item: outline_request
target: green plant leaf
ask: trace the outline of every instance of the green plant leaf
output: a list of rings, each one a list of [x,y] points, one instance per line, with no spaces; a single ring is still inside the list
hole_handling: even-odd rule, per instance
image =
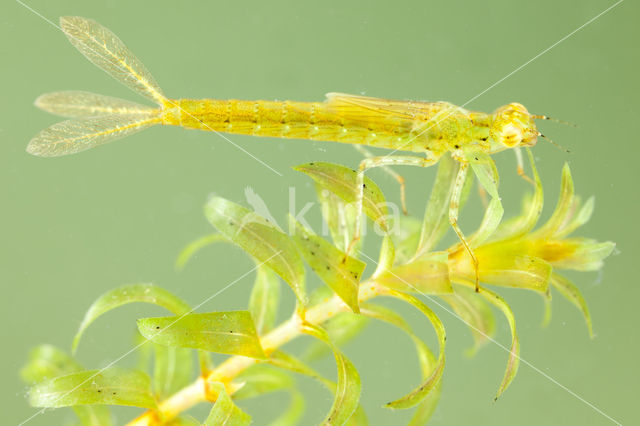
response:
[[[478,229],[469,239],[469,243],[471,247],[476,247],[484,243],[497,229],[502,219],[504,213],[504,209],[501,202],[498,198],[492,198],[486,210],[482,221]]]
[[[230,242],[227,238],[221,234],[213,233],[214,234],[207,235],[197,239],[191,242],[186,246],[183,249],[178,256],[176,260],[175,268],[179,270],[183,269],[187,262],[198,252],[202,249],[217,242]]]
[[[572,233],[574,230],[588,222],[593,212],[595,200],[594,197],[590,197],[585,204],[580,207],[580,200],[578,196],[574,197],[574,206],[573,210],[579,211],[569,222],[565,222],[564,226],[555,233],[555,238],[562,238]]]
[[[501,384],[495,397],[496,400],[506,389],[514,379],[518,369],[520,360],[519,354],[520,346],[515,323],[515,318],[508,304],[497,294],[481,287],[478,292],[491,304],[495,306],[502,311],[506,318],[510,328],[512,337],[511,347],[509,351],[509,356],[505,373]],[[474,284],[469,283],[470,286]]]
[[[21,370],[21,376],[24,381],[30,384],[35,384],[45,380],[83,370],[81,365],[63,351],[52,345],[44,344],[31,350],[27,364]]]
[[[451,158],[448,154],[439,159],[437,174],[426,209],[424,217],[420,239],[417,248],[415,256],[416,258],[433,250],[449,228],[448,214],[450,197],[455,185],[455,181],[459,168],[459,163]]]
[[[113,423],[109,407],[97,405],[95,406],[87,405],[85,406],[78,406],[72,407],[73,410],[83,426],[111,426]]]
[[[362,314],[391,324],[397,327],[406,333],[412,340],[416,348],[417,353],[424,380],[428,379],[434,371],[437,366],[437,361],[433,354],[426,344],[417,336],[403,318],[393,310],[377,305],[367,303],[362,305]],[[413,417],[413,424],[425,424],[429,419],[439,400],[441,383],[439,381],[419,404],[416,413]]]
[[[483,346],[495,332],[495,319],[492,311],[482,297],[474,291],[462,286],[456,286],[453,294],[439,296],[450,305],[455,312],[469,327],[474,340],[474,344],[467,352],[468,356],[473,356],[481,346]]]
[[[594,338],[591,318],[587,304],[578,287],[569,280],[559,274],[553,273],[550,281],[553,287],[558,290],[561,294],[581,311],[584,317],[590,337]]]
[[[449,277],[449,269],[447,264],[441,261],[425,259],[420,259],[407,264],[394,267],[375,278],[376,282],[388,288],[400,291],[413,293],[417,292],[425,294],[445,294],[452,293],[453,291]]]
[[[552,261],[553,266],[558,269],[571,269],[581,271],[591,271],[600,269],[603,265],[603,260],[611,254],[615,247],[615,243],[611,242],[599,242],[595,240],[586,238],[576,238],[563,239],[564,246],[573,248],[570,253],[562,258]]]
[[[79,329],[74,338],[72,346],[72,352],[75,352],[82,336],[88,326],[99,317],[109,311],[129,303],[139,302],[150,303],[163,307],[176,315],[180,315],[190,311],[190,306],[176,296],[166,290],[151,284],[135,284],[122,286],[107,292],[100,296],[91,306],[85,315]]]
[[[363,331],[369,322],[367,317],[349,312],[341,312],[332,317],[328,320],[324,322],[323,327],[326,332],[333,343],[339,347],[343,345],[354,338]],[[314,360],[330,353],[330,349],[325,342],[315,340],[310,345],[304,357],[308,360]]]
[[[477,152],[469,155],[470,163],[475,175],[482,186],[489,194],[493,199],[500,199],[498,191],[499,177],[495,163],[489,154],[481,152]]]
[[[325,378],[311,367],[301,360],[292,355],[280,350],[274,350],[265,362],[277,367],[310,377],[320,382],[331,391],[334,392],[336,387],[335,383]]]
[[[387,295],[400,299],[412,305],[425,315],[435,329],[439,344],[439,355],[434,367],[430,371],[429,376],[415,389],[406,395],[400,398],[386,404],[386,407],[396,409],[410,408],[418,404],[426,398],[430,392],[434,390],[440,381],[444,370],[445,360],[444,352],[446,343],[446,335],[444,327],[437,315],[422,301],[410,295],[400,292],[390,290]]]
[[[154,372],[153,379],[154,389],[157,394],[162,397],[167,397],[189,384],[193,379],[193,353],[191,349],[164,346],[158,344],[154,344]]]
[[[325,342],[332,348],[337,365],[337,386],[333,403],[330,411],[323,423],[325,425],[343,425],[354,413],[358,406],[361,388],[361,382],[357,371],[351,362],[338,348],[331,340],[326,331],[318,326],[307,323],[303,323],[302,328],[303,332],[311,335]]]
[[[322,162],[313,162],[294,167],[294,170],[304,173],[311,177],[314,181],[322,187],[330,191],[348,203],[354,203],[357,199],[357,172],[347,167],[335,164]],[[388,211],[383,193],[377,185],[369,178],[365,175],[364,182],[364,187],[363,210],[368,217],[381,228],[384,232],[388,232],[388,226],[387,219]]]
[[[234,355],[239,355],[261,359],[265,358],[251,315],[248,311],[228,311],[226,312],[218,312],[191,314],[181,316],[153,318],[144,318],[137,321],[139,331],[146,338],[156,343],[167,346],[200,349],[212,352]]]
[[[395,249],[394,264],[400,264],[407,263],[416,252],[420,241],[422,224],[419,220],[409,216],[401,216],[398,221],[393,223],[393,228],[395,232],[392,233]]]
[[[571,209],[574,205],[574,185],[568,163],[565,163],[562,171],[561,186],[559,199],[555,209],[551,217],[542,227],[535,231],[535,236],[544,238],[552,236],[563,227],[566,223]]]
[[[293,426],[298,424],[306,408],[306,402],[304,396],[296,390],[292,390],[290,393],[290,400],[289,407],[280,416],[269,423],[269,426]]]
[[[321,205],[321,209],[324,220],[332,237],[335,246],[341,250],[346,251],[355,233],[355,228],[357,216],[357,210],[354,203],[347,203],[332,192],[317,183],[316,188],[318,199]],[[364,234],[361,239],[355,244],[353,252],[358,253],[364,238]]]
[[[83,370],[82,366],[63,351],[51,345],[40,345],[31,351],[29,357],[29,361],[21,371],[21,376],[24,381],[32,385],[56,377],[65,375]],[[86,405],[88,406],[78,406],[72,407],[82,425],[91,426],[108,426],[112,425],[111,413],[107,407]]]
[[[219,197],[214,197],[205,205],[205,213],[207,218],[222,234],[260,262],[270,267],[290,285],[296,295],[301,306],[306,305],[304,265],[295,245],[291,238],[265,219],[243,207]]]
[[[102,370],[87,370],[53,378],[33,386],[29,393],[29,400],[31,405],[37,407],[55,408],[68,406],[101,404],[102,405],[120,405],[141,407],[151,409],[155,408],[156,404],[150,388],[150,379],[145,373],[117,368],[109,368]]]
[[[380,246],[379,257],[377,264],[376,270],[372,276],[375,278],[392,268],[394,264],[395,258],[395,248],[393,240],[390,235],[385,235]]]
[[[259,266],[257,270],[257,276],[251,294],[249,304],[249,310],[252,315],[258,335],[262,335],[271,330],[275,322],[279,304],[280,294],[280,284],[278,276],[268,266]]]
[[[544,194],[542,185],[539,174],[535,165],[535,161],[531,150],[527,147],[527,152],[534,177],[535,189],[533,196],[525,198],[523,205],[522,214],[509,220],[502,222],[496,231],[491,237],[491,240],[498,240],[522,236],[531,231],[535,226],[541,214],[543,208]]]
[[[290,216],[293,226],[294,234],[293,238],[310,267],[322,280],[329,287],[355,312],[359,312],[358,297],[359,283],[366,265],[365,263],[346,254],[322,238],[314,234]]]
[[[209,415],[204,424],[206,426],[243,426],[251,424],[251,417],[236,406],[232,400],[227,394],[224,387],[221,383],[212,383],[211,386],[217,394],[216,401]]]
[[[268,365],[262,365],[258,364],[252,366],[237,376],[236,380],[244,384],[238,391],[233,394],[234,399],[238,400],[243,399],[253,398],[267,393],[285,390],[293,388],[295,383],[292,377],[286,372],[272,367]]]

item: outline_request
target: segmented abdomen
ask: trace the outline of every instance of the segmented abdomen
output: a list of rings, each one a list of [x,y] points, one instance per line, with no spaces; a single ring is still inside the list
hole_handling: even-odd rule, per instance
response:
[[[210,99],[198,100],[183,99],[169,102],[165,107],[163,118],[164,124],[178,125],[189,128],[250,135],[332,141],[347,143],[365,144],[385,148],[394,148],[403,144],[410,139],[411,127],[392,118],[382,119],[378,116],[368,120],[353,121],[332,110],[331,106],[324,102],[214,100]]]

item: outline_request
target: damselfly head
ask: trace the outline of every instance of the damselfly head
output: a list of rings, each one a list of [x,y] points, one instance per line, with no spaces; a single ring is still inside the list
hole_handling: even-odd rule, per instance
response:
[[[493,115],[493,120],[490,129],[490,136],[492,139],[505,147],[510,148],[521,146],[533,146],[537,142],[537,138],[540,134],[537,130],[533,117],[524,106],[518,103],[511,103],[497,109]]]

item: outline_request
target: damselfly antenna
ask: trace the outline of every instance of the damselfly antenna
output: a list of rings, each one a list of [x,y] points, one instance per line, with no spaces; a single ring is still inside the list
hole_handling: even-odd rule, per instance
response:
[[[552,144],[558,148],[566,152],[566,153],[570,153],[570,150],[565,148],[559,144],[555,142],[551,139],[546,136],[540,132],[537,132],[537,135],[545,139]]]
[[[561,120],[544,115],[531,115],[531,117],[535,119],[539,119],[551,121],[577,128],[578,127],[576,124],[566,121]]]

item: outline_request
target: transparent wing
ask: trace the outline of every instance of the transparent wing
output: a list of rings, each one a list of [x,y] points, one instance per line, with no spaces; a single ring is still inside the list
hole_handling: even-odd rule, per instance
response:
[[[421,119],[427,119],[441,109],[441,102],[426,102],[404,101],[392,100],[354,95],[339,93],[327,93],[325,102],[343,116],[355,119],[393,118],[410,121]]]
[[[145,67],[122,42],[118,37],[109,30],[91,19],[79,17],[60,17],[60,26],[72,44],[90,61],[122,83],[136,92],[161,104],[165,97],[155,80]]]
[[[41,109],[53,114],[65,117],[89,117],[102,116],[114,114],[130,114],[149,115],[158,111],[146,106],[122,99],[81,91],[62,91],[44,94],[36,99],[35,105]]]
[[[80,152],[88,149],[137,132],[160,122],[161,118],[154,113],[147,116],[138,114],[124,115],[119,114],[100,117],[73,119],[55,124],[37,134],[30,142],[27,148],[27,152],[36,156],[49,157],[61,156]]]

